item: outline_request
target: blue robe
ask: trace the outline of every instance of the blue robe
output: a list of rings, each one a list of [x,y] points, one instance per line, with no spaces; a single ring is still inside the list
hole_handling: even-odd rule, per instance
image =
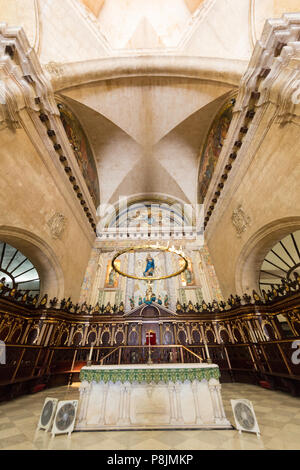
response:
[[[149,276],[153,276],[153,274],[155,267],[154,261],[152,258],[151,260],[147,260],[147,263],[145,272],[143,273],[144,277]]]

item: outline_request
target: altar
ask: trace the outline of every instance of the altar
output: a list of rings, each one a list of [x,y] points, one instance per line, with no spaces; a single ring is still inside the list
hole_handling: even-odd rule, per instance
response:
[[[81,381],[79,407],[75,429],[79,431],[98,430],[143,429],[173,429],[177,428],[198,429],[232,429],[231,423],[226,419],[223,405],[219,380],[219,367],[214,364],[148,364],[136,365],[106,365],[85,367],[81,368],[80,377]]]

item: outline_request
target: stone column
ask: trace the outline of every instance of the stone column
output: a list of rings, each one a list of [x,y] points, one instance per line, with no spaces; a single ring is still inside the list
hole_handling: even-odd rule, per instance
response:
[[[131,384],[128,382],[125,386],[125,399],[124,404],[125,406],[124,421],[125,419],[124,424],[128,424],[129,426],[131,423],[130,415],[131,401]]]
[[[131,310],[130,302],[129,300],[132,295],[134,295],[134,288],[135,280],[133,279],[128,278],[127,281],[126,287],[125,302],[125,311],[127,311]],[[135,253],[129,253],[128,256],[128,274],[134,274],[135,262]]]
[[[213,409],[213,419],[215,424],[220,424],[221,418],[221,414],[220,414],[218,398],[217,396],[215,383],[217,382],[213,379],[209,381],[208,386],[210,393]]]
[[[99,258],[98,259],[97,267],[93,284],[90,295],[90,301],[89,303],[94,307],[99,300],[99,291],[101,284],[101,280],[102,274],[106,272],[103,260],[103,254],[100,254],[98,249],[97,249]]]
[[[91,385],[88,381],[83,381],[80,386],[80,398],[79,403],[80,403],[79,407],[78,416],[78,425],[82,425],[86,424],[87,418],[87,413],[89,398],[90,397]]]
[[[172,424],[176,423],[176,413],[175,398],[174,393],[175,395],[175,385],[173,382],[169,382],[168,387],[169,394],[170,412],[170,424]]]
[[[183,420],[181,402],[181,398],[180,393],[181,389],[181,385],[182,384],[178,383],[176,384],[175,385],[176,399],[177,423],[179,424],[183,424]]]
[[[169,300],[169,307],[172,311],[176,309],[176,305],[177,299],[176,293],[175,278],[171,278],[167,279],[167,288]],[[165,256],[165,260],[166,272],[167,274],[171,274],[174,270],[173,266],[172,265],[172,256],[168,253],[166,251]]]
[[[102,388],[102,397],[103,395],[100,412],[100,417],[98,423],[101,425],[105,425],[106,423],[105,415],[106,411],[106,405],[109,387],[109,383],[103,383]]]
[[[213,294],[211,289],[209,276],[207,272],[206,262],[205,257],[204,257],[202,252],[198,252],[198,258],[197,263],[199,267],[199,279],[202,290],[203,296],[205,302],[212,302],[213,298]],[[194,258],[197,259],[197,257]]]
[[[120,393],[119,412],[118,425],[130,425],[131,422],[130,417],[130,412],[131,392],[131,385],[129,382],[120,386]]]
[[[198,381],[195,380],[195,381],[191,383],[192,390],[194,399],[195,411],[195,416],[196,414],[195,420],[195,424],[203,424],[200,413],[199,401],[198,392]]]
[[[120,391],[119,408],[119,412],[117,424],[122,424],[123,420],[124,401],[124,388],[125,388],[123,384],[120,387]]]
[[[220,417],[222,421],[226,421],[225,425],[226,423],[227,425],[227,421],[223,405],[223,402],[221,392],[221,384],[217,384],[215,387],[217,399],[219,407]]]
[[[226,418],[224,410],[223,405],[221,394],[221,386],[219,382],[215,379],[211,379],[208,384],[209,389],[212,401],[213,408],[214,412],[214,420],[215,424],[227,425],[230,424]]]

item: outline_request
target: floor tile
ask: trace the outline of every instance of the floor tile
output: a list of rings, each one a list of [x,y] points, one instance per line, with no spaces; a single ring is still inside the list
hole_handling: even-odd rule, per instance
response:
[[[266,390],[256,386],[235,383],[222,385],[223,402],[226,415],[230,422],[234,424],[234,420],[230,400],[235,398],[243,398],[252,402],[261,432],[261,439],[250,433],[239,434],[236,430],[166,430],[87,432],[74,432],[70,438],[66,435],[62,435],[52,438],[50,433],[41,430],[37,431],[37,426],[44,402],[47,397],[57,398],[61,400],[70,399],[78,399],[79,395],[78,385],[73,387],[59,387],[43,391],[35,395],[27,395],[6,403],[0,403],[0,449],[31,450],[37,449],[60,450],[77,450],[81,449],[94,450],[160,450],[192,450],[235,449],[239,450],[288,449],[300,449],[300,399],[288,395],[282,392]]]

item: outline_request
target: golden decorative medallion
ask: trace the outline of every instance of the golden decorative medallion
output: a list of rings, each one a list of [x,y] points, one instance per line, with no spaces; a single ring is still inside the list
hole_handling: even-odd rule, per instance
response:
[[[133,279],[137,280],[150,281],[154,281],[168,279],[179,275],[185,271],[188,267],[188,261],[183,252],[172,247],[171,248],[162,246],[154,245],[141,245],[143,246],[131,247],[123,250],[117,253],[114,257],[112,261],[112,267],[116,272],[122,276]],[[142,277],[133,275],[123,272],[116,266],[116,262],[117,258],[123,254],[132,252],[133,253],[139,251],[146,251],[148,250],[159,251],[173,253],[179,256],[184,262],[182,265],[180,270],[175,272],[168,275],[158,277],[148,276],[144,276]]]

